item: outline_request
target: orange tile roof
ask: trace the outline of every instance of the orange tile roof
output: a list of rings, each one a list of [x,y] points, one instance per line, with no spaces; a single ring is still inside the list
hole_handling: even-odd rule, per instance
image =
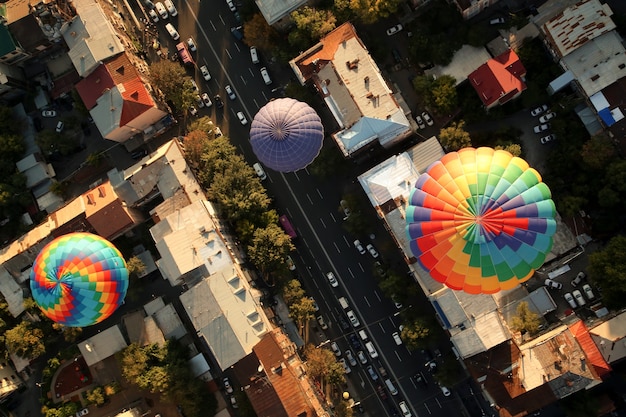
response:
[[[490,60],[471,73],[468,78],[485,106],[489,107],[496,102],[504,103],[519,93],[525,90],[526,86],[522,78],[526,73],[525,68],[514,51],[510,50],[497,57]]]
[[[611,367],[604,359],[596,344],[593,341],[584,322],[581,320],[569,326],[570,330],[580,345],[585,354],[590,361],[593,367],[600,378],[603,378],[607,376],[611,373]]]
[[[124,126],[135,119],[154,106],[154,102],[149,94],[140,78],[136,77],[133,79],[128,81],[123,84],[123,89],[119,89],[124,100],[119,125]]]
[[[90,74],[85,78],[76,84],[76,88],[87,109],[90,110],[97,105],[97,100],[105,91],[114,87],[115,83],[108,71],[105,65],[100,65]]]
[[[107,239],[113,239],[123,231],[129,228],[134,224],[134,220],[127,208],[118,197],[108,181],[84,193],[81,197],[84,201],[86,212],[86,221],[93,227],[97,234]]]
[[[104,65],[112,78],[115,85],[122,84],[135,79],[140,75],[132,64],[126,53],[122,53],[107,61]]]

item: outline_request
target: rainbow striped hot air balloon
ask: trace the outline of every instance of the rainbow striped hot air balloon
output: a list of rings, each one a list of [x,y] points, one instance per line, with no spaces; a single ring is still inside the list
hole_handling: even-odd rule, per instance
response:
[[[477,149],[469,148],[447,154],[428,168],[427,172],[421,175],[411,193],[406,214],[408,224],[406,228],[413,254],[434,279],[453,289],[475,294],[496,292],[513,288],[530,278],[536,269],[542,265],[553,244],[552,237],[556,231],[555,208],[550,192],[537,171],[529,167],[527,162],[505,151],[482,147]]]
[[[107,240],[99,236],[87,233],[72,233],[57,238],[45,246],[35,260],[30,276],[30,286],[33,297],[44,314],[52,320],[63,325],[73,327],[84,327],[100,322],[108,317],[122,304],[128,288],[128,274],[125,261],[120,252]]]

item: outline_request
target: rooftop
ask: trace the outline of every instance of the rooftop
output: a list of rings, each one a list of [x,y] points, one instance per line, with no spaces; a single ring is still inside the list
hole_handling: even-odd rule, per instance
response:
[[[95,334],[91,337],[78,343],[77,342],[78,347],[88,366],[92,366],[122,350],[127,347],[127,344],[118,325],[114,325]]]
[[[269,25],[272,25],[282,19],[289,16],[291,12],[297,9],[301,6],[307,3],[307,0],[255,0],[256,5]]]

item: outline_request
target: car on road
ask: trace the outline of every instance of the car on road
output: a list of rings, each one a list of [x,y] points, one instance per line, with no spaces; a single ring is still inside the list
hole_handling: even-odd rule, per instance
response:
[[[226,0],[226,2],[231,12],[235,12],[237,10],[235,5],[233,1],[234,0]]]
[[[366,252],[365,248],[362,245],[360,241],[361,240],[356,240],[353,242],[355,247],[358,251],[361,254],[365,254]]]
[[[257,48],[255,46],[251,46],[250,49],[251,60],[253,64],[257,64],[261,61],[259,61]]]
[[[403,30],[403,26],[400,24],[398,24],[388,29],[387,30],[386,32],[388,36],[391,36]]]
[[[412,415],[405,401],[401,401],[399,404],[399,407],[402,413],[403,417],[412,417]]]
[[[360,326],[360,322],[357,318],[355,314],[352,310],[349,310],[346,314],[351,323],[355,328],[359,326]]]
[[[261,75],[265,84],[268,85],[272,84],[272,81],[270,77],[266,67],[262,67],[260,70]]]
[[[346,320],[346,319],[341,316],[338,319],[340,325],[343,330],[348,330],[352,327],[350,325]]]
[[[401,309],[403,307],[402,303],[398,302],[396,298],[395,293],[391,298],[394,303],[394,304],[397,309]]]
[[[224,107],[224,103],[220,96],[219,95],[215,95],[214,98],[215,103],[217,107],[218,108],[222,108]]]
[[[239,111],[238,113],[237,111],[237,116],[242,125],[246,125],[248,122],[243,112]]]
[[[355,366],[357,365],[357,361],[354,356],[351,350],[346,350],[344,353],[345,356],[351,366]]]
[[[539,118],[540,123],[546,123],[550,120],[554,118],[557,115],[553,112],[548,112],[550,113],[545,114]]]
[[[392,336],[397,346],[398,345],[402,345],[403,342],[402,341],[398,332],[394,332],[393,334],[392,332]]]
[[[89,412],[88,408],[85,408],[81,410],[76,412],[76,417],[82,417],[88,414],[89,414]]]
[[[207,81],[211,80],[211,76],[206,65],[202,66],[201,65],[200,70],[202,75],[205,80],[206,81]]]
[[[542,136],[540,140],[541,144],[546,144],[553,141],[557,138],[556,134],[548,134],[550,135]]]
[[[583,290],[583,291],[589,300],[593,300],[595,298],[595,294],[594,296],[591,286],[588,284],[584,284],[582,288]]]
[[[171,23],[167,23],[165,27],[170,36],[174,39],[172,40],[176,40],[180,39],[180,36],[178,32]]]
[[[564,293],[564,298],[570,306],[570,307],[574,309],[578,307],[576,302],[573,297],[570,293],[566,293],[565,295]]]
[[[425,129],[426,127],[426,126],[421,115],[417,115],[415,118],[417,124],[420,129]]]
[[[340,358],[338,362],[343,366],[345,374],[349,374],[351,373],[351,369],[346,362],[347,361],[343,358]]]
[[[210,99],[209,95],[206,92],[202,94],[201,97],[206,107],[208,107],[212,106],[212,102]]]
[[[443,394],[443,395],[447,397],[451,395],[451,394],[450,390],[446,387],[442,385],[440,387]]]
[[[191,115],[196,116],[198,113],[198,111],[193,105],[189,107],[189,111]]]
[[[549,279],[545,279],[544,284],[546,286],[550,289],[555,289],[559,290],[563,288],[563,286],[562,284],[558,282],[548,278]]]
[[[46,110],[42,111],[42,117],[48,117],[46,118],[56,117],[57,114],[55,110]]]
[[[428,126],[433,126],[434,124],[434,122],[432,118],[429,114],[429,113],[425,111],[421,113],[424,120]]]
[[[168,11],[171,16],[177,16],[178,14],[177,10],[173,4],[174,3],[170,0],[164,0],[163,4],[164,4]]]
[[[243,39],[242,26],[238,26],[236,27],[231,27],[231,33],[234,38],[235,36],[235,39],[240,41]]]
[[[233,389],[231,384],[229,378],[225,377],[223,379],[223,384],[225,389],[228,394],[232,394],[234,390]]]
[[[546,104],[544,104],[531,110],[531,116],[535,117],[538,116],[548,110],[548,105]]]
[[[583,306],[587,303],[586,302],[580,291],[581,290],[576,290],[572,292],[572,294],[578,305],[582,307]]]
[[[365,354],[362,350],[359,350],[357,353],[357,357],[360,363],[363,364],[367,364],[368,362],[367,356]]]
[[[366,248],[367,250],[374,259],[375,257],[375,259],[379,257],[379,254],[372,244],[371,243],[366,246]]]
[[[322,316],[321,315],[317,317],[317,321],[321,328],[325,330],[326,329],[328,329],[328,327],[324,320]]]
[[[198,108],[202,108],[204,107],[204,103],[200,95],[196,94],[196,101],[198,105]]]
[[[153,23],[157,23],[159,21],[159,17],[155,10],[149,10],[149,12],[148,13]]]
[[[368,365],[366,369],[371,379],[374,381],[378,380],[379,376],[378,375],[374,369],[372,365]]]
[[[236,98],[236,96],[231,86],[230,85],[226,85],[225,88],[225,90],[230,100],[235,100]]]
[[[188,47],[191,52],[193,52],[197,51],[197,48],[195,43],[192,37],[189,37],[186,42],[187,42]]]
[[[315,312],[319,311],[319,307],[314,298],[313,297],[309,297],[309,298],[312,302],[314,310]]]
[[[64,127],[64,122],[60,121],[59,121],[56,126],[55,132],[60,133],[63,131]]]
[[[582,281],[586,276],[587,275],[583,272],[581,270],[571,282],[571,285],[575,287],[576,286],[582,282]]]
[[[334,288],[338,287],[338,282],[333,272],[328,272],[326,275],[327,278],[331,286]]]
[[[438,366],[436,361],[435,360],[431,360],[425,363],[425,367],[432,373],[436,373]]]
[[[546,131],[550,129],[550,127],[551,127],[549,123],[547,123],[543,124],[537,125],[533,127],[533,131],[536,133],[541,133]]]
[[[234,408],[238,408],[238,405],[236,400],[234,396],[230,396],[230,402],[232,407]]]
[[[194,91],[198,91],[199,90],[196,82],[194,79],[191,79],[192,88]]]
[[[335,355],[335,356],[339,357],[342,354],[340,349],[339,348],[337,343],[333,341],[330,345],[331,349]]]

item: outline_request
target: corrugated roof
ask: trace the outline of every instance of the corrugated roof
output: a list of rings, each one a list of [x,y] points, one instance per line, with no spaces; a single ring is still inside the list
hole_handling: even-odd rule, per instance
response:
[[[594,341],[593,341],[585,324],[581,319],[579,321],[569,326],[570,330],[580,345],[586,356],[590,360],[591,364],[600,378],[606,378],[611,372],[611,367],[605,360]]]

